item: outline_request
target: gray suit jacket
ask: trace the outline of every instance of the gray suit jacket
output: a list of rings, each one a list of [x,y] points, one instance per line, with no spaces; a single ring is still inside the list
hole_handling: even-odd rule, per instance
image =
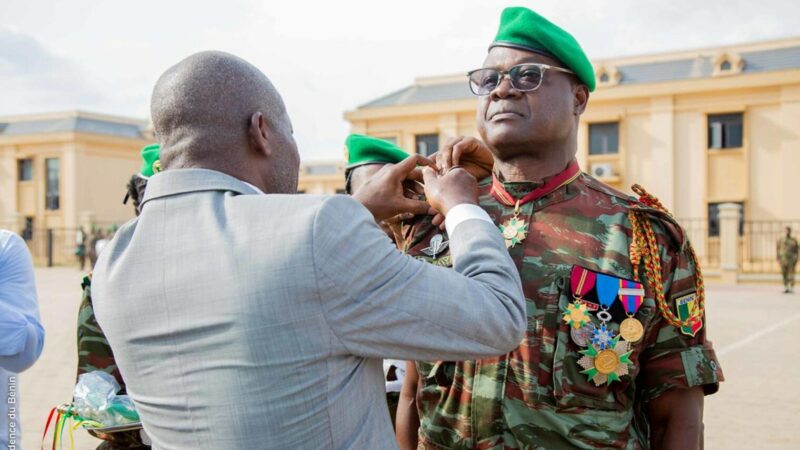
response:
[[[486,221],[470,219],[457,226],[450,242],[455,271],[423,263],[398,252],[362,205],[347,196],[259,195],[243,182],[214,170],[190,169],[166,171],[150,178],[141,215],[121,228],[97,261],[92,284],[96,316],[107,337],[148,434],[158,449],[215,449],[396,448],[385,400],[381,358],[444,360],[472,359],[505,353],[518,345],[526,327],[525,303],[517,271],[496,228]]]

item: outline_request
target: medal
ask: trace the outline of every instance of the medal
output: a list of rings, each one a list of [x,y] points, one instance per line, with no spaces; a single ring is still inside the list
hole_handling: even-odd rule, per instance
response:
[[[620,335],[624,340],[632,343],[640,340],[644,334],[644,328],[641,322],[634,317],[641,305],[645,294],[642,284],[632,281],[621,279],[620,282],[619,297],[622,304],[628,317],[620,325]]]
[[[596,326],[590,322],[578,328],[570,328],[570,335],[574,343],[580,347],[585,348],[588,346],[591,341],[591,339]]]
[[[591,339],[592,345],[596,347],[600,350],[604,350],[610,347],[615,338],[613,330],[608,329],[606,323],[602,323],[600,327],[596,327],[592,334]]]
[[[637,342],[643,337],[644,333],[644,328],[641,322],[635,318],[629,317],[621,322],[620,327],[620,335],[625,341],[633,343]]]
[[[499,228],[505,240],[507,248],[511,248],[523,241],[527,236],[529,225],[525,219],[520,218],[520,206],[549,194],[558,189],[570,183],[579,177],[581,173],[577,161],[572,160],[562,172],[550,178],[541,185],[519,199],[510,194],[496,175],[493,175],[491,194],[498,202],[508,207],[514,207],[513,217],[502,224]]]
[[[588,293],[594,286],[597,274],[577,265],[572,268],[570,279],[574,302],[566,307],[566,309],[562,317],[564,322],[576,330],[588,323],[591,323],[591,319],[587,312],[587,305],[581,301],[582,296]]]
[[[578,329],[586,324],[591,322],[591,319],[587,312],[587,307],[582,303],[578,302],[574,302],[566,307],[566,311],[563,316],[563,320],[574,329]]]
[[[629,351],[627,342],[623,341],[616,337],[610,343],[608,348],[601,349],[592,344],[585,350],[579,352],[584,356],[578,360],[578,364],[584,369],[581,373],[585,374],[596,386],[600,386],[604,384],[609,384],[615,381],[619,381],[621,376],[629,374],[629,366],[633,364],[630,359],[630,355],[633,351]]]
[[[429,242],[429,246],[421,250],[424,254],[436,260],[438,254],[446,250],[449,245],[449,241],[444,240],[443,236],[440,234],[436,234],[431,238]]]
[[[506,247],[509,248],[513,247],[524,240],[526,238],[528,230],[528,224],[523,220],[519,218],[519,202],[517,202],[517,206],[515,208],[514,216],[499,226],[499,228],[505,240]]]

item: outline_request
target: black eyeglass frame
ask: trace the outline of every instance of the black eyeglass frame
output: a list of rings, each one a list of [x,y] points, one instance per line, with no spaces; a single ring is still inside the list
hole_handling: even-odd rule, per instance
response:
[[[481,96],[490,95],[502,82],[505,77],[508,76],[512,87],[521,92],[529,92],[537,90],[541,86],[547,70],[551,70],[565,73],[575,75],[574,72],[568,69],[541,63],[524,63],[513,66],[507,71],[502,71],[491,68],[481,68],[473,70],[467,73],[469,88],[474,95]],[[532,66],[538,67],[541,71],[540,81],[534,88],[525,89],[519,88],[516,84],[512,75],[512,71],[519,71],[521,67],[529,67]],[[498,74],[499,78],[494,86],[485,93],[478,93],[475,89],[471,78],[474,73],[487,70],[492,71]]]

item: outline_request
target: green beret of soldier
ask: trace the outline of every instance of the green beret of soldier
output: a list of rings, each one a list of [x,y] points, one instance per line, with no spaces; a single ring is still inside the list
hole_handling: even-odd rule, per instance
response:
[[[143,162],[140,172],[141,175],[148,178],[154,174],[161,171],[161,167],[159,158],[160,148],[160,144],[151,144],[142,148],[141,155]]]
[[[347,164],[346,169],[351,169],[362,165],[371,164],[395,164],[407,158],[409,154],[398,147],[394,144],[384,139],[358,134],[352,134],[347,137],[345,144],[347,157]]]
[[[587,86],[590,92],[595,90],[596,84],[594,70],[591,63],[579,44],[572,35],[535,12],[525,7],[509,7],[502,11],[499,29],[494,41],[489,48],[500,46],[519,49],[536,53],[556,59],[573,72],[581,82]]]

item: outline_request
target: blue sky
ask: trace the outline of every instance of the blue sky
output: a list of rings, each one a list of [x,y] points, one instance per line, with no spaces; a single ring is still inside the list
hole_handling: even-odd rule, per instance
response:
[[[462,73],[479,66],[494,35],[502,8],[516,4],[530,7],[574,34],[592,59],[800,36],[800,1],[672,0],[519,1],[512,3],[485,0],[369,1],[341,0],[329,2],[230,0],[225,2],[152,0],[0,0],[0,115],[77,109],[142,118],[148,117],[149,99],[154,82],[166,68],[193,52],[211,49],[228,51],[253,62],[272,79],[287,103],[303,159],[339,158],[348,126],[341,116],[344,111],[412,83],[416,76]]]

